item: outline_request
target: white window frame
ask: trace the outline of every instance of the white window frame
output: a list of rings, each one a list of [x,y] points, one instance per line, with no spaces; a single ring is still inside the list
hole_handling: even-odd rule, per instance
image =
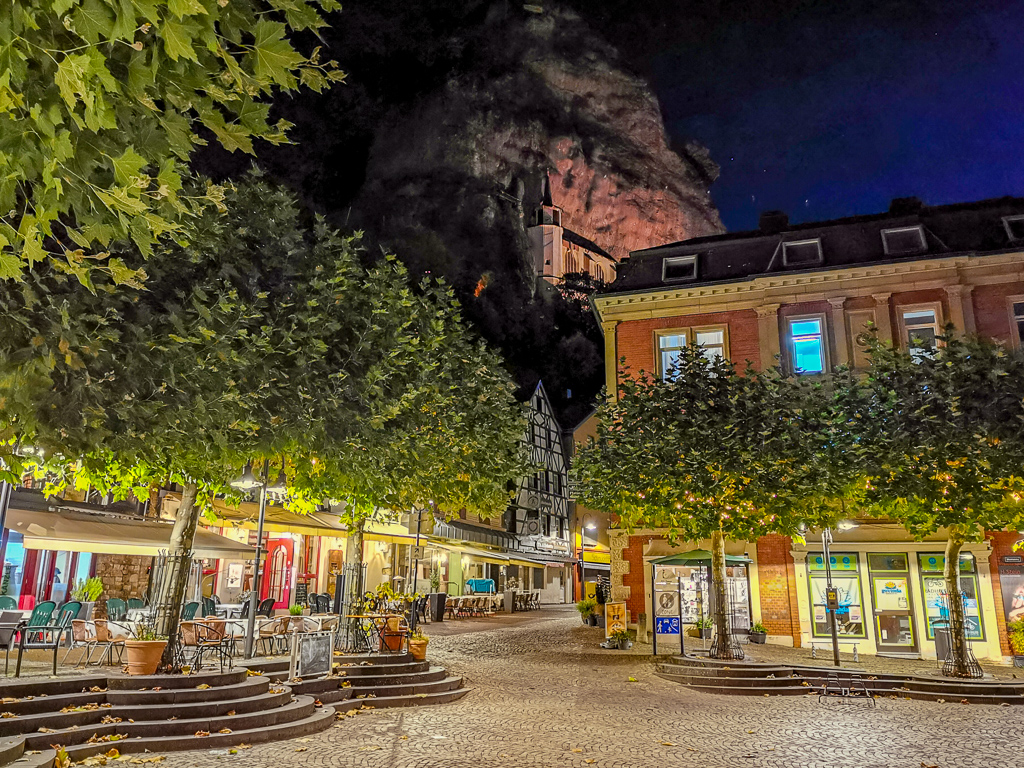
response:
[[[1024,242],[1024,237],[1015,236],[1010,225],[1013,222],[1024,222],[1024,214],[1018,215],[1002,216],[1002,222],[1008,237],[1011,242]]]
[[[897,311],[900,334],[899,340],[901,349],[911,352],[908,330],[904,318],[907,313],[926,311],[933,311],[935,319],[934,325],[936,338],[942,333],[944,322],[941,302],[936,301],[917,304],[899,305]],[[939,347],[941,343],[937,338],[936,343]]]
[[[698,263],[697,254],[691,254],[679,256],[667,256],[662,259],[662,282],[666,283],[687,282],[695,281],[698,276]],[[671,278],[666,276],[669,265],[685,264],[683,263],[690,263],[693,267],[693,277]]]
[[[784,267],[806,267],[820,265],[823,263],[823,254],[820,238],[812,238],[803,240],[784,242],[782,252],[782,261]],[[807,245],[814,244],[817,246],[817,260],[814,262],[807,262],[796,264],[790,264],[788,260],[788,250],[789,246]]]
[[[911,255],[923,253],[927,252],[927,243],[924,234],[922,225],[916,225],[916,226],[882,229],[881,236],[885,255]],[[891,250],[886,235],[908,232],[916,231],[919,238],[920,246],[920,250],[900,251],[895,251]]]
[[[1011,328],[1009,339],[1013,348],[1018,349],[1024,347],[1024,341],[1019,330],[1018,319],[1024,320],[1024,314],[1018,316],[1014,310],[1014,304],[1020,303],[1024,303],[1024,295],[1013,295],[1007,297],[1007,311]]]
[[[696,346],[696,336],[697,332],[721,331],[723,335],[722,350],[723,359],[729,360],[729,332],[728,325],[722,324],[710,325],[692,326],[659,329],[654,332],[653,345],[655,352],[655,361],[657,369],[658,378],[664,380],[666,373],[663,367],[662,358],[662,349],[660,345],[660,337],[671,336],[681,335],[685,337],[684,346]]]
[[[786,316],[786,340],[790,371],[795,375],[820,375],[828,373],[831,369],[829,350],[829,330],[826,315],[822,313],[814,313],[810,314]],[[819,320],[821,332],[821,344],[823,369],[819,372],[815,371],[801,371],[796,369],[795,362],[795,350],[792,329],[793,323],[798,322]]]

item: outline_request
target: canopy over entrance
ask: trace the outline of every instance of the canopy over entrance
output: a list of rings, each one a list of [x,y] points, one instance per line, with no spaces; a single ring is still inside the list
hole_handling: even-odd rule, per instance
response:
[[[712,553],[707,550],[697,549],[662,557],[649,561],[655,565],[676,566],[694,566],[709,565],[712,560]],[[751,559],[741,555],[733,555],[725,554],[726,565],[746,565],[752,563]]]

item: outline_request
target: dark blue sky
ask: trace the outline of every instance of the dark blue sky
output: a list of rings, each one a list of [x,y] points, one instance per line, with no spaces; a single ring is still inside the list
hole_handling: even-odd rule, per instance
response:
[[[889,3],[881,10],[833,12],[843,4],[816,5],[770,17],[724,20],[699,35],[682,33],[680,43],[663,48],[650,62],[650,73],[671,134],[683,142],[690,137],[708,146],[722,173],[711,189],[728,230],[755,229],[760,211],[782,208],[797,222],[886,210],[892,197],[915,195],[934,205],[1010,194],[1024,195],[1024,3],[941,2],[926,3]]]

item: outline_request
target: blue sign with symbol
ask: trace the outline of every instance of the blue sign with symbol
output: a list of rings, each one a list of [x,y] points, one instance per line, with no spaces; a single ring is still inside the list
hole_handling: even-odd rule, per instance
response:
[[[656,617],[656,634],[676,635],[680,633],[680,622],[678,617]]]

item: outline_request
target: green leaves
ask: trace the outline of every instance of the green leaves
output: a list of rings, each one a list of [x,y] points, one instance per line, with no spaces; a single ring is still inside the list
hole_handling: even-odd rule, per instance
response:
[[[280,88],[296,88],[300,82],[320,90],[341,77],[333,62],[326,66],[297,52],[287,39],[290,31],[323,27],[320,11],[337,6],[334,2],[295,0],[267,5],[249,0],[105,0],[23,0],[0,30],[0,143],[5,173],[0,182],[0,230],[6,237],[0,280],[12,279],[43,257],[62,263],[66,249],[86,251],[81,268],[102,273],[108,268],[100,255],[107,245],[94,239],[91,233],[110,230],[110,239],[131,239],[147,254],[163,233],[174,231],[216,200],[201,194],[182,199],[168,192],[172,188],[142,174],[145,168],[164,168],[178,176],[198,143],[196,122],[206,123],[226,147],[252,153],[257,141],[286,142],[287,123],[268,124],[266,110],[253,107]],[[134,182],[138,192],[125,195],[124,189]],[[27,217],[35,226],[22,226]]]

